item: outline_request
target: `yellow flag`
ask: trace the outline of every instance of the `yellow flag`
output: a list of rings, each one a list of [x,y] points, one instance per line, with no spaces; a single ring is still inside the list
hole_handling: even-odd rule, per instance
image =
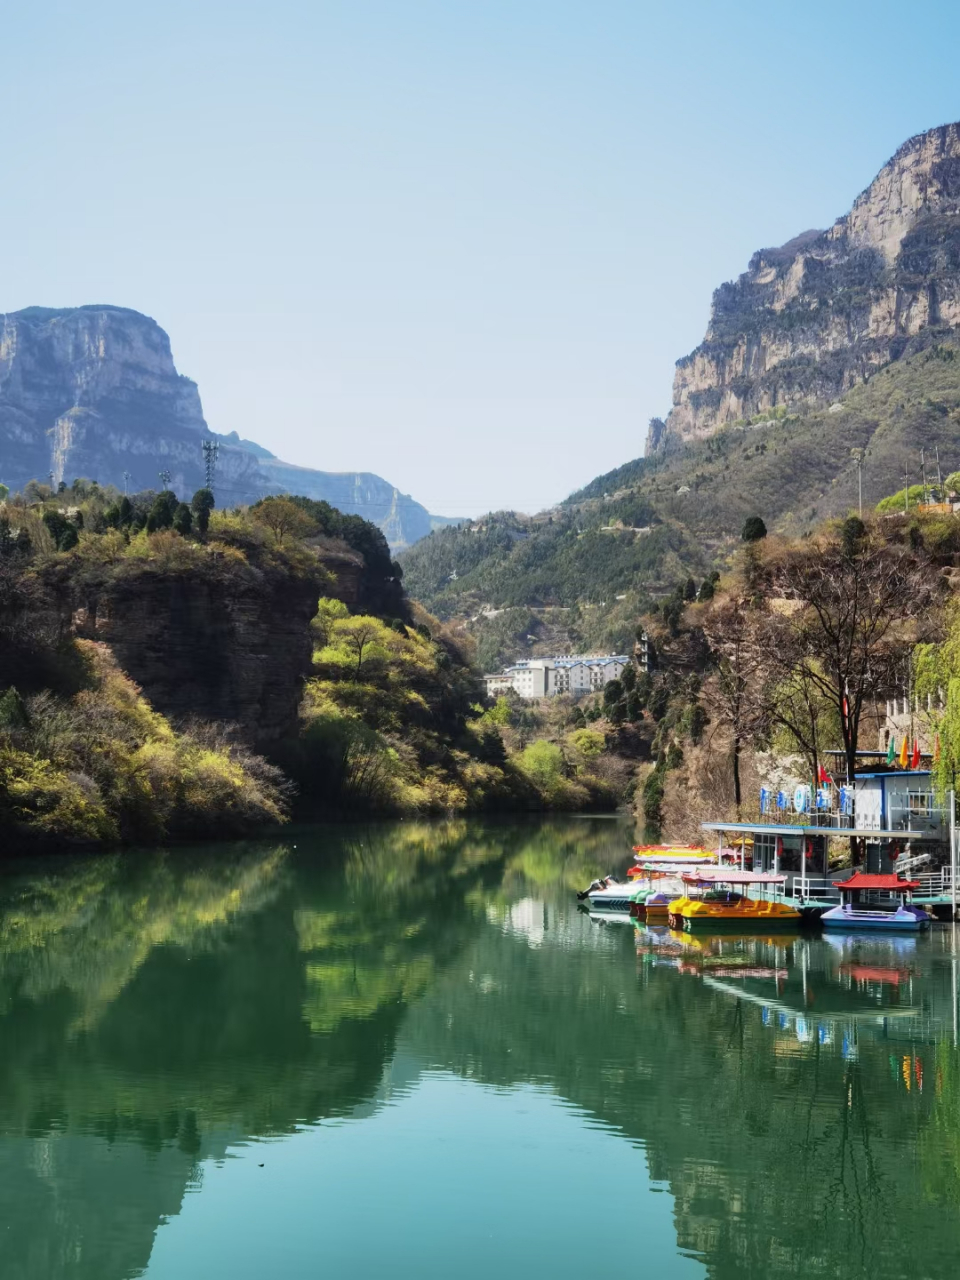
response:
[[[906,769],[908,764],[909,756],[907,735],[904,735],[903,741],[899,757],[899,762],[901,769]]]

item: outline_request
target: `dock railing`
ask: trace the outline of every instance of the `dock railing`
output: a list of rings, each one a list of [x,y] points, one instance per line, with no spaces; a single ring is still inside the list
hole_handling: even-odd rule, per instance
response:
[[[788,874],[787,881],[784,886],[784,897],[796,901],[840,901],[840,893],[833,881],[845,879],[852,873],[852,868],[831,874],[825,878],[807,876],[801,873]],[[909,879],[917,883],[918,887],[914,891],[914,898],[924,899],[950,896],[952,887],[951,866],[944,866],[933,871],[913,873],[907,873]]]

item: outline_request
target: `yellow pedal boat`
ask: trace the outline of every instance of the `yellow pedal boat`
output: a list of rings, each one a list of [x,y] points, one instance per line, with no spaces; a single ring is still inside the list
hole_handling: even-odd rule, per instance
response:
[[[776,897],[776,889],[783,886],[786,877],[716,868],[700,868],[697,872],[682,876],[685,894],[671,901],[668,908],[668,920],[672,927],[691,931],[696,929],[797,927],[801,921],[800,911]],[[750,897],[747,892],[750,887],[768,886],[775,890],[772,898]]]

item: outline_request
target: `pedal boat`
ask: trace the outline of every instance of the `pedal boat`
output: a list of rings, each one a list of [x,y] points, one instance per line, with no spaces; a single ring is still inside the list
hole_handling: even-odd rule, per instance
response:
[[[675,856],[639,854],[636,866],[630,868],[628,874],[633,884],[644,891],[635,896],[631,914],[635,919],[664,924],[668,923],[669,903],[683,893],[681,872],[716,865],[716,854],[700,856],[691,851]]]
[[[717,868],[703,868],[682,876],[686,892],[668,905],[668,920],[672,927],[687,931],[735,928],[744,930],[798,927],[801,921],[800,911],[776,897],[776,890],[785,884],[785,876]],[[751,897],[741,890],[765,886],[775,890],[772,898]]]
[[[919,882],[908,880],[897,874],[872,874],[858,871],[846,881],[833,881],[834,886],[841,892],[841,903],[822,914],[820,921],[823,927],[829,929],[868,929],[876,931],[904,931],[915,932],[930,926],[930,916],[923,907],[912,904],[911,897]]]

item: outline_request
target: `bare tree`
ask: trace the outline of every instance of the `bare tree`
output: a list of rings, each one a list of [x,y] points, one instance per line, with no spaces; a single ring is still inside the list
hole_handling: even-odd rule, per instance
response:
[[[722,602],[704,618],[703,629],[712,650],[716,672],[703,691],[713,722],[727,727],[732,737],[734,798],[738,820],[742,806],[741,757],[744,745],[763,735],[769,726],[767,687],[769,663],[761,641],[760,615],[737,599]]]
[[[854,777],[860,721],[872,697],[883,697],[895,684],[896,670],[910,631],[923,624],[938,593],[938,579],[921,552],[906,546],[886,544],[868,536],[856,541],[827,540],[795,552],[773,569],[773,590],[795,606],[779,616],[779,624],[767,639],[771,656],[790,659],[796,679],[809,697],[821,698],[837,715],[848,778]]]

